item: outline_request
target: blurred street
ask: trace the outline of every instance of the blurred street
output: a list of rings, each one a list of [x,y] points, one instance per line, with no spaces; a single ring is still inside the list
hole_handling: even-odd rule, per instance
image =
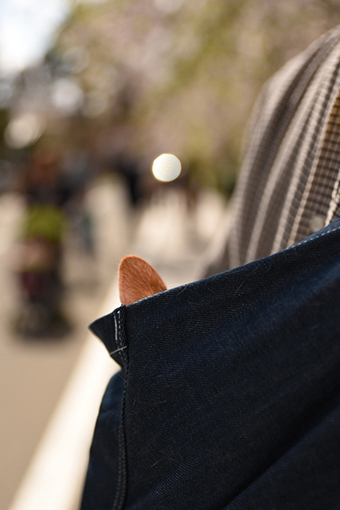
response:
[[[0,497],[0,510],[7,510],[61,393],[77,360],[87,334],[87,325],[98,316],[98,310],[115,276],[120,258],[126,253],[134,253],[147,259],[160,272],[169,288],[192,280],[196,264],[219,224],[225,210],[225,202],[215,191],[206,191],[199,194],[196,207],[189,210],[180,190],[171,188],[169,192],[156,194],[148,204],[137,210],[129,209],[125,189],[120,181],[102,177],[87,191],[86,202],[94,222],[95,250],[93,255],[80,251],[74,231],[68,233],[63,265],[66,288],[64,307],[72,327],[71,331],[63,337],[26,338],[15,333],[13,322],[18,300],[18,293],[14,275],[17,226],[23,212],[22,198],[15,194],[3,194],[0,198],[0,279],[1,291],[0,352],[1,360],[0,383],[0,403],[2,411],[0,425],[0,445],[1,451],[0,474],[2,482]]]
[[[110,0],[48,0],[0,0],[0,225],[0,413],[0,510],[78,510],[65,503],[37,505],[33,497],[31,506],[24,488],[46,486],[45,495],[50,502],[50,486],[59,491],[55,479],[69,482],[69,493],[76,484],[79,498],[80,475],[75,483],[66,468],[64,450],[59,447],[56,463],[65,477],[46,476],[45,457],[38,454],[45,449],[45,436],[52,437],[51,445],[62,443],[60,436],[71,440],[63,445],[70,457],[85,465],[79,453],[86,441],[80,431],[80,422],[93,428],[82,409],[90,410],[89,394],[95,386],[98,391],[102,358],[97,364],[88,345],[98,347],[95,338],[88,333],[88,325],[118,300],[115,284],[119,261],[124,254],[137,254],[153,265],[169,288],[200,278],[202,255],[218,231],[222,234],[231,222],[225,206],[235,187],[250,115],[261,87],[283,65],[340,22],[340,2],[321,0],[276,2],[243,0],[188,2],[181,0],[164,0],[117,2]],[[72,446],[74,431],[66,419],[57,441],[48,433],[74,380],[79,367],[85,367],[80,378],[81,399],[76,392],[66,418],[76,416],[79,448],[75,456]],[[27,474],[39,472],[34,485]],[[38,470],[31,469],[37,459],[43,459]],[[84,404],[73,414],[73,402]],[[211,252],[219,245],[213,242]]]

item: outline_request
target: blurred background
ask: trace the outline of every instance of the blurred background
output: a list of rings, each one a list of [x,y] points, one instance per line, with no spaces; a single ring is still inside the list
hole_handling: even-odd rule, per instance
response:
[[[132,252],[145,257],[158,268],[169,287],[190,281],[194,264],[209,244],[224,217],[236,181],[246,123],[260,87],[281,66],[327,30],[340,23],[340,4],[334,0],[147,0],[0,0],[0,283],[1,289],[0,452],[0,510],[8,510],[48,421],[78,359],[87,334],[87,325],[98,316],[99,309],[116,277],[116,268],[122,255]],[[166,182],[152,169],[153,161],[163,153],[175,155],[181,163],[181,175]]]

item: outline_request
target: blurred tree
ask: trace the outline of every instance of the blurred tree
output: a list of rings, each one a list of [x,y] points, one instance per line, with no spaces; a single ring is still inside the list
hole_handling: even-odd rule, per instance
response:
[[[77,3],[71,16],[62,28],[52,53],[61,74],[70,75],[83,94],[78,106],[83,121],[84,137],[104,141],[99,146],[113,152],[123,149],[144,156],[148,162],[163,152],[172,152],[188,161],[195,161],[196,176],[202,183],[217,186],[227,192],[231,189],[238,163],[243,131],[253,102],[263,82],[284,63],[328,29],[340,22],[340,4],[329,0],[287,0],[283,3],[272,0],[136,0],[108,0],[101,3]]]

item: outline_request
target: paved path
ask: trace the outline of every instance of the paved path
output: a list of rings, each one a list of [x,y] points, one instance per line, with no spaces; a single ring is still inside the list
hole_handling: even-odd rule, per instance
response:
[[[133,218],[127,208],[122,187],[116,183],[98,182],[88,194],[88,203],[95,217],[98,252],[95,262],[81,255],[70,238],[67,251],[65,271],[68,288],[66,304],[74,323],[73,332],[62,340],[47,339],[26,341],[15,336],[11,330],[9,318],[15,309],[16,291],[11,271],[16,226],[22,211],[22,205],[19,197],[12,195],[2,196],[0,200],[0,284],[1,288],[0,355],[1,362],[0,379],[0,404],[2,410],[0,424],[0,446],[1,450],[0,471],[1,486],[0,497],[0,510],[7,510],[60,396],[81,353],[87,333],[87,324],[98,316],[103,299],[115,276],[118,263],[123,254],[132,252],[144,257],[158,269],[169,287],[190,281],[193,275],[194,262],[208,243],[219,223],[225,207],[224,203],[215,193],[205,193],[200,196],[197,210],[189,216],[180,195],[173,192],[156,199],[141,213]]]

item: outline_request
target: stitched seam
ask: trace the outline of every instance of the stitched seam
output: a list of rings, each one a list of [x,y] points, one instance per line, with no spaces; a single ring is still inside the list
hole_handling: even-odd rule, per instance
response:
[[[125,428],[125,409],[126,391],[128,372],[128,360],[126,350],[126,346],[124,346],[125,332],[125,328],[122,327],[125,320],[125,309],[122,308],[117,311],[117,318],[114,314],[115,326],[115,337],[117,346],[124,363],[123,365],[124,369],[124,389],[120,420],[119,440],[119,458],[118,477],[117,488],[112,510],[122,510],[125,498],[127,485],[126,451]]]
[[[122,416],[123,406],[123,402],[122,404],[121,414],[120,421],[120,426],[118,436],[118,449],[119,453],[118,466],[118,476],[117,487],[114,502],[112,508],[112,510],[118,509],[117,502],[118,497],[121,491],[122,479],[122,430],[121,432],[123,418]],[[115,335],[116,345],[118,346],[120,345],[119,334],[119,320],[118,322],[116,316],[117,315],[113,314],[115,325]]]
[[[338,227],[337,227],[322,233],[315,236],[313,239],[314,240],[318,239],[322,237],[338,230],[340,230],[340,226]],[[310,241],[308,238],[303,240],[289,248],[290,249],[295,248],[306,243]]]

